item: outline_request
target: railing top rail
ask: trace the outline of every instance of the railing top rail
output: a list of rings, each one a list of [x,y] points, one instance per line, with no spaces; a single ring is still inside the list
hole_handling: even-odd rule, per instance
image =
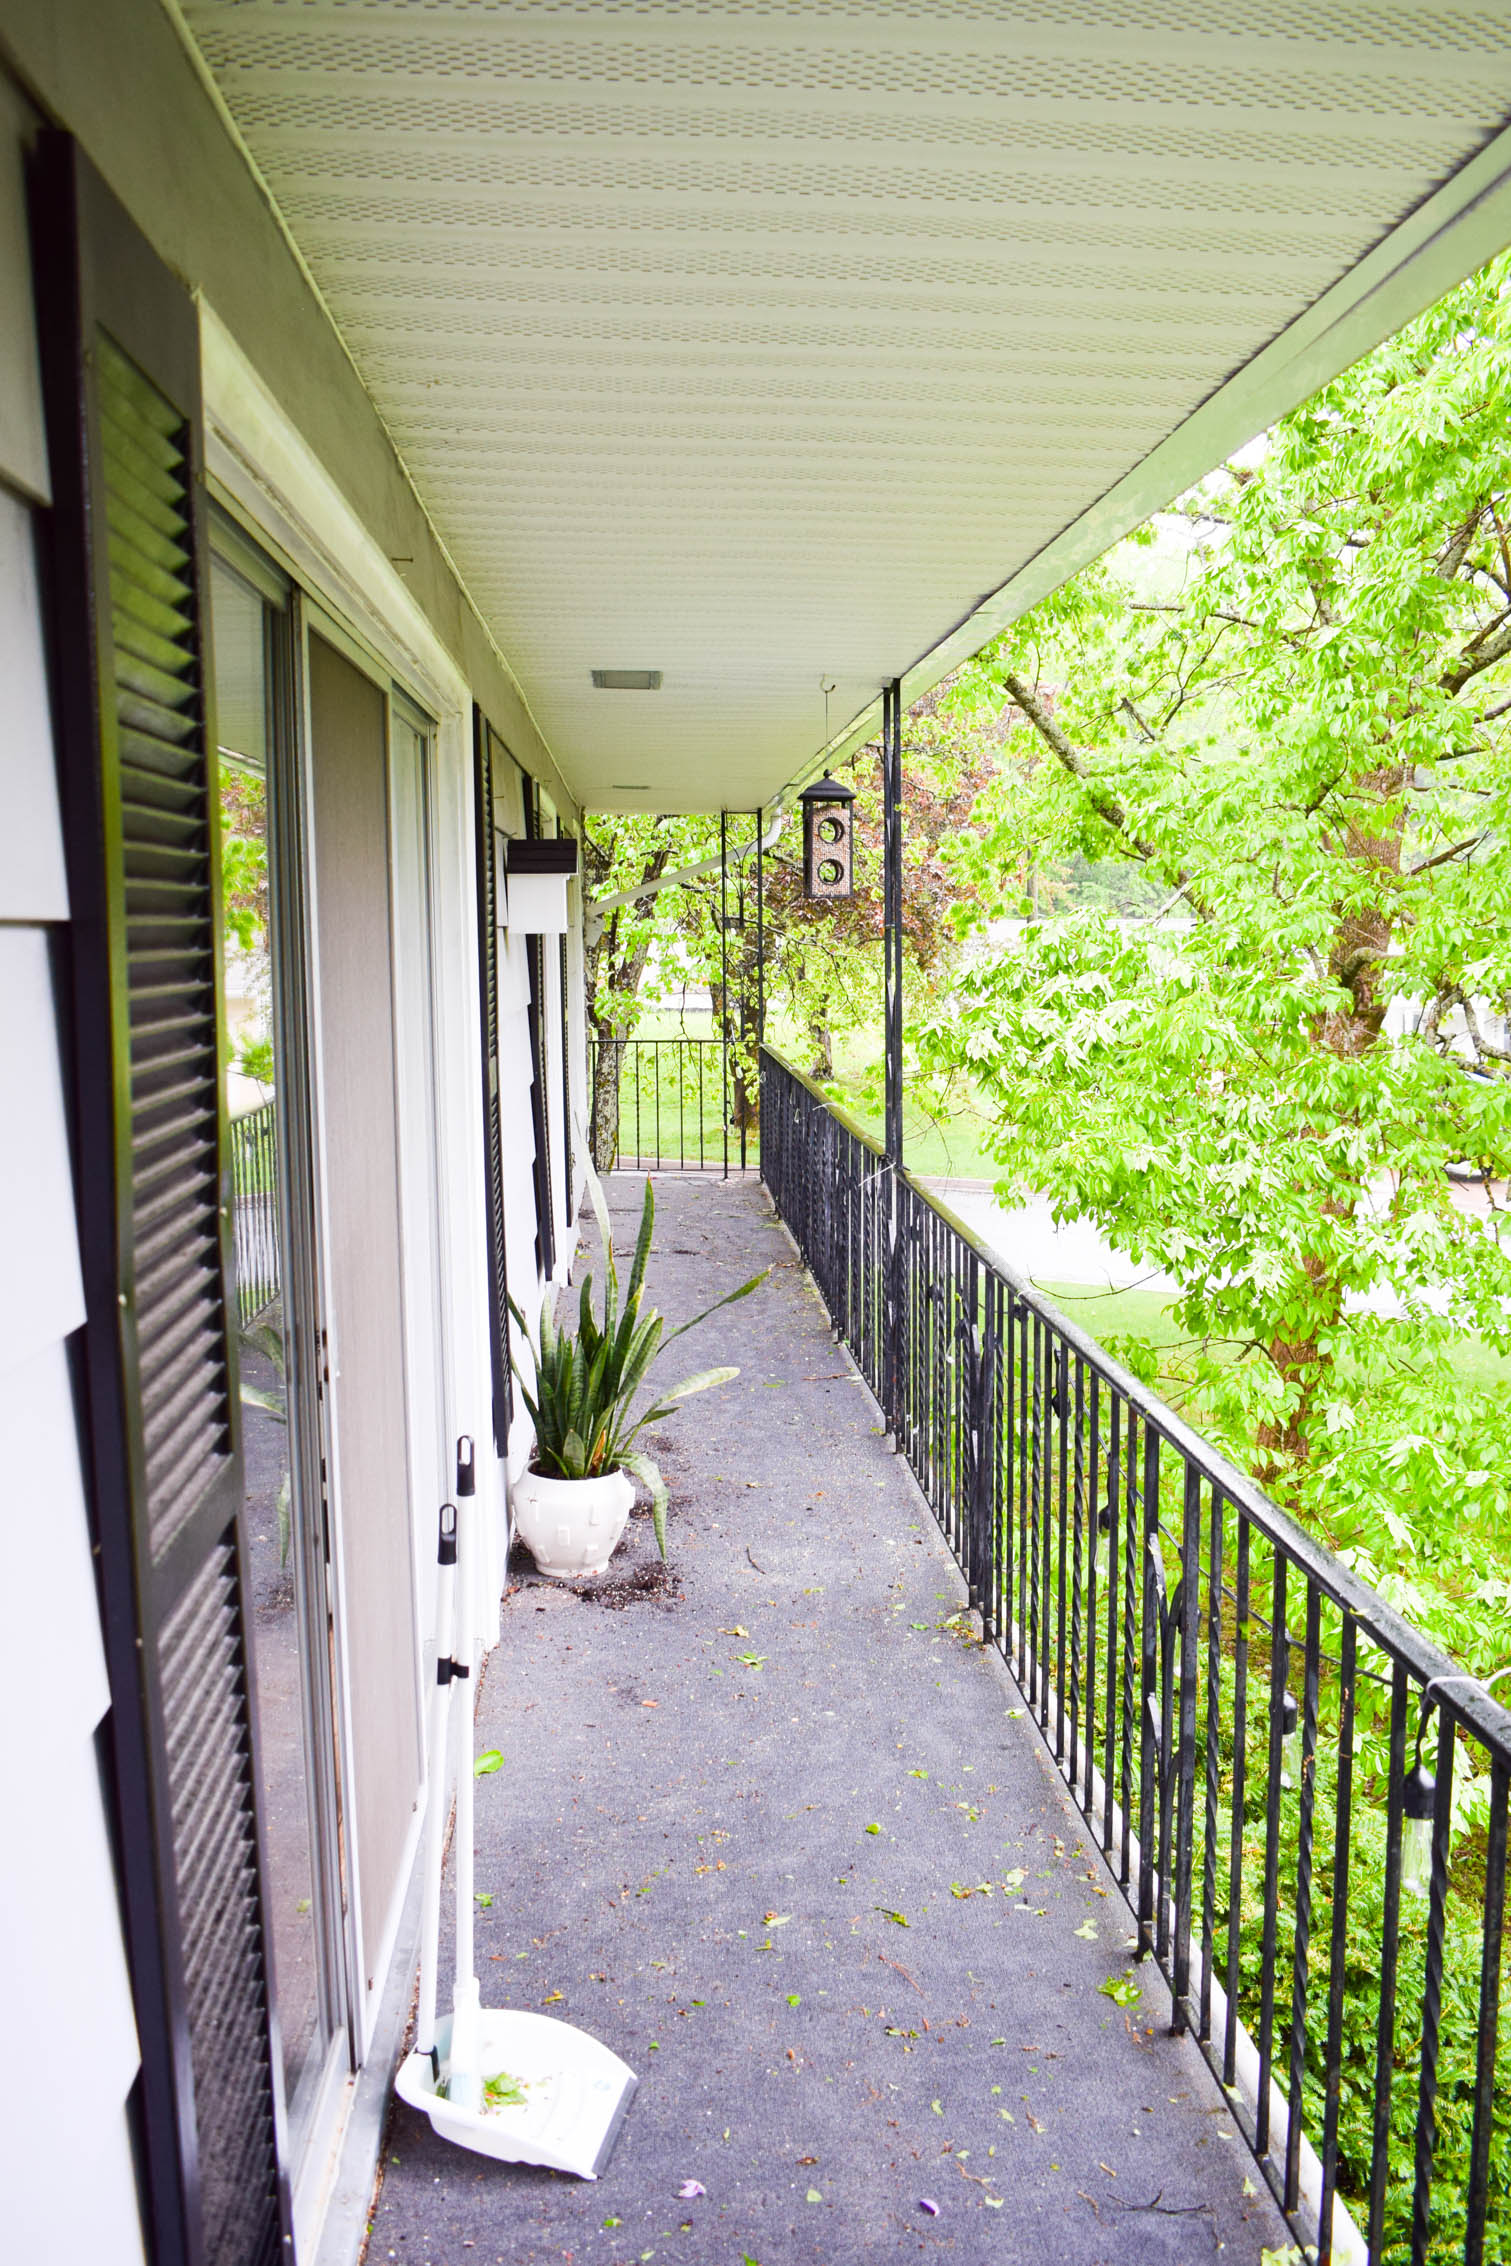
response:
[[[1183,1458],[1198,1468],[1211,1484],[1369,1636],[1425,1685],[1451,1683],[1435,1695],[1445,1711],[1471,1731],[1499,1761],[1511,1769],[1511,1713],[1319,1542],[1248,1475],[1112,1357],[1080,1324],[1072,1320],[905,1168],[899,1176],[914,1197],[941,1218],[989,1272],[998,1278]],[[770,1046],[762,1044],[763,1053],[884,1165],[883,1144],[825,1095],[820,1087]]]
[[[857,1139],[880,1162],[885,1162],[885,1145],[855,1118],[829,1098],[818,1084],[763,1040],[759,1048],[780,1070],[798,1083],[849,1133]]]

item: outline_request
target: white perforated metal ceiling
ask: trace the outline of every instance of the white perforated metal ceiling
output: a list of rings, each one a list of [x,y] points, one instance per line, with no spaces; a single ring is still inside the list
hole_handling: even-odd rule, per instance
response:
[[[912,695],[994,628],[1511,237],[1511,48],[1503,0],[1251,0],[1224,21],[1206,0],[349,0],[185,0],[183,13],[446,543],[571,783],[589,807],[753,806],[809,766],[823,739],[825,680],[834,723],[863,725],[882,679],[903,671]],[[657,692],[596,690],[593,669],[660,669]]]

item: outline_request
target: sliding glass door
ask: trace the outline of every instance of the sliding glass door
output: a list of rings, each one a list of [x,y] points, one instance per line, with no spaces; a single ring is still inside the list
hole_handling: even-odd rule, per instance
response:
[[[251,1581],[250,1641],[273,1967],[272,2028],[284,2109],[284,2151],[298,2203],[300,2169],[323,2122],[321,2110],[350,2067],[342,1948],[339,1791],[331,1677],[331,1635],[318,1385],[318,1319],[305,989],[303,836],[291,595],[281,577],[230,529],[220,530],[212,575],[228,1056],[226,1071],[233,1173],[233,1236],[245,1475],[243,1522]]]

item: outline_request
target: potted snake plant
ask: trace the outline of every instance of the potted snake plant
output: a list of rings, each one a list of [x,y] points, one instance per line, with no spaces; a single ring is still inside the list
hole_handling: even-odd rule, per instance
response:
[[[654,1223],[654,1191],[648,1176],[629,1282],[621,1290],[607,1209],[597,1175],[586,1166],[587,1182],[603,1246],[604,1281],[600,1313],[594,1311],[592,1274],[583,1279],[575,1333],[558,1328],[547,1297],[533,1332],[512,1298],[509,1305],[529,1348],[530,1363],[513,1362],[536,1434],[531,1466],[511,1490],[515,1525],[544,1574],[562,1579],[602,1573],[625,1528],[637,1478],[650,1490],[656,1544],[665,1559],[668,1492],[658,1465],[636,1442],[647,1427],[674,1414],[679,1402],[738,1376],[737,1366],[701,1370],[667,1390],[653,1388],[637,1414],[634,1404],[653,1364],[665,1347],[723,1307],[747,1296],[766,1279],[767,1269],[669,1332],[660,1313],[642,1303]]]

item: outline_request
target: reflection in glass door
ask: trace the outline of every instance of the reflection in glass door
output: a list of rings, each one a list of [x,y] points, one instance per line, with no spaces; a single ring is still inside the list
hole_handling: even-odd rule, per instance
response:
[[[335,1760],[329,1685],[324,1526],[314,1386],[315,1307],[302,1004],[301,895],[287,603],[270,574],[248,579],[217,557],[212,590],[220,790],[233,1215],[245,1478],[244,1525],[251,1583],[254,1691],[274,1989],[274,2036],[282,2067],[288,2166],[295,2182],[344,2033],[338,1978],[339,1909]]]

